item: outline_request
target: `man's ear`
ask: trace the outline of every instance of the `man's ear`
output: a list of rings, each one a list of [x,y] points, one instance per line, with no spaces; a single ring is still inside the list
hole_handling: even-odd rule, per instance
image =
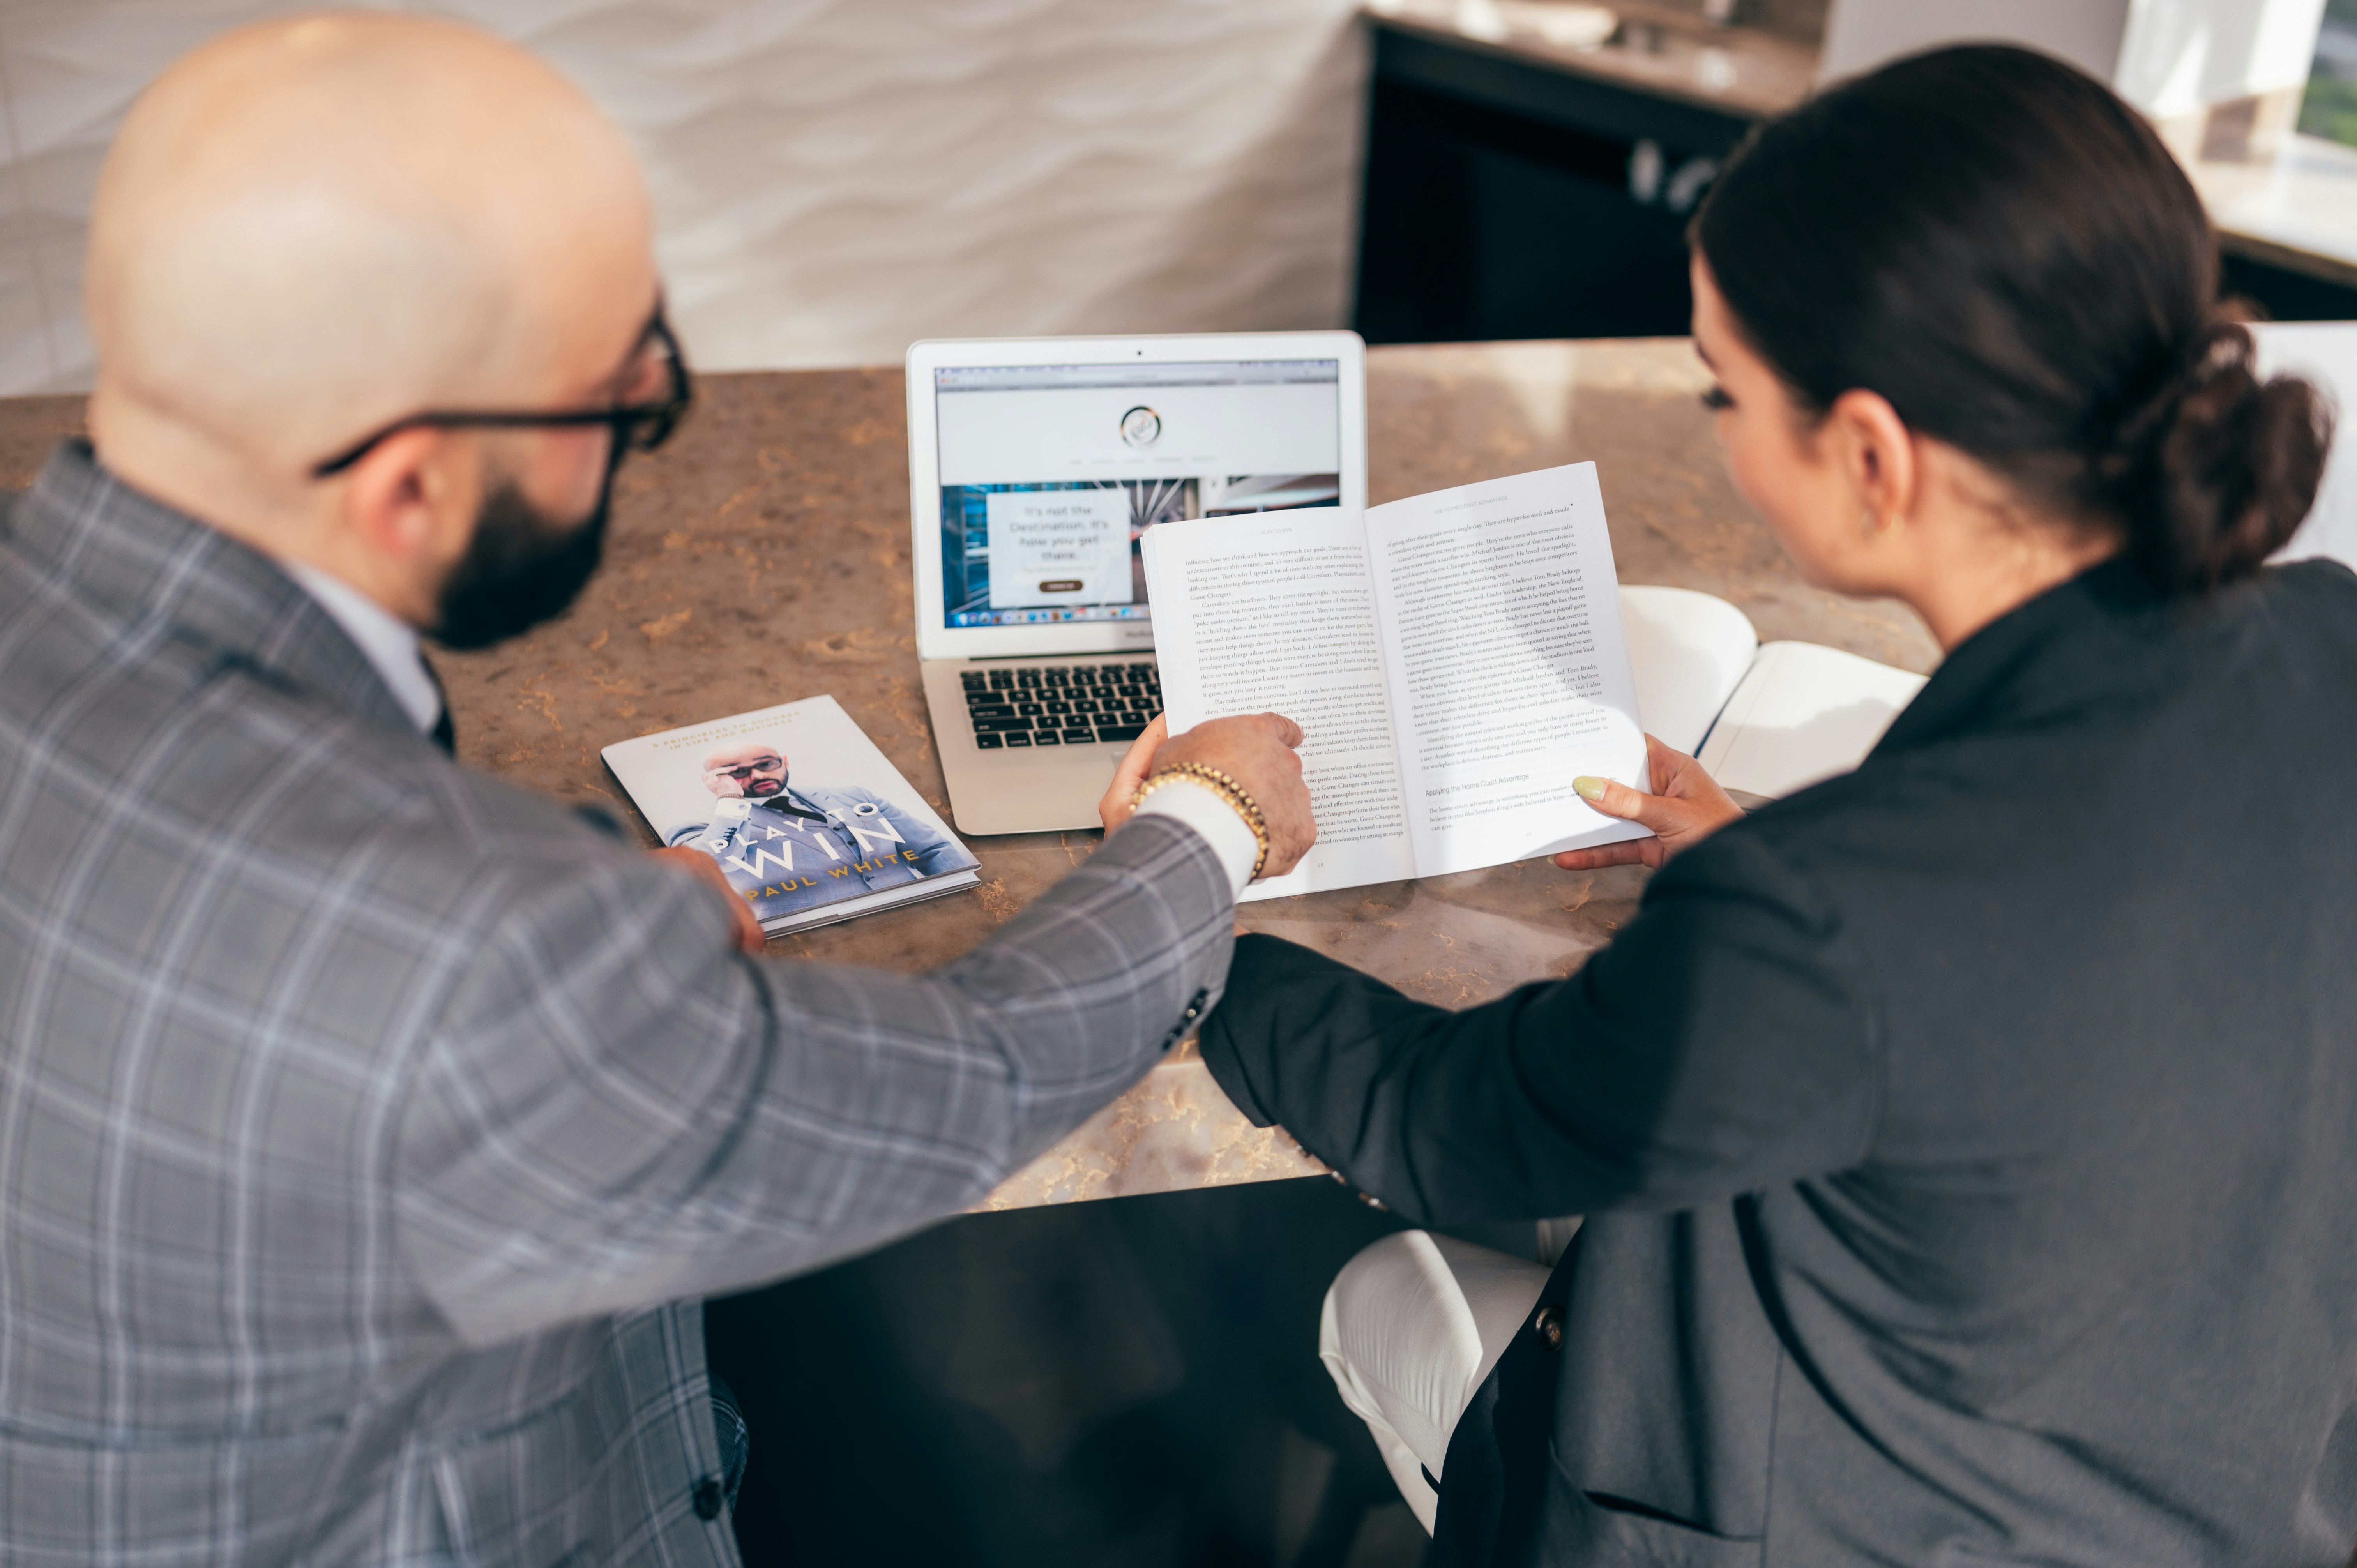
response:
[[[422,425],[397,432],[374,446],[346,473],[341,507],[348,545],[362,558],[354,564],[378,585],[380,600],[399,599],[401,612],[420,623],[430,614],[447,574],[468,546],[478,508],[479,463],[476,444],[440,429]]]
[[[1835,399],[1826,422],[1837,444],[1836,456],[1857,497],[1863,523],[1878,534],[1906,521],[1912,513],[1921,477],[1912,434],[1884,396],[1856,388]]]

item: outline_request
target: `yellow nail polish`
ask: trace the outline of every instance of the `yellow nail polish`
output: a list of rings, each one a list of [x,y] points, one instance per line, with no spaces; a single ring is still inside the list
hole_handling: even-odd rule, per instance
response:
[[[1608,782],[1605,779],[1595,776],[1578,776],[1573,781],[1573,787],[1579,795],[1589,801],[1599,801],[1604,798]]]

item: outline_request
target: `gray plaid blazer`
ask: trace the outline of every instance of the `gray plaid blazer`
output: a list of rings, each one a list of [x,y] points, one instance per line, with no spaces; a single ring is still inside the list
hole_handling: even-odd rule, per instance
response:
[[[698,1297],[818,1266],[959,1210],[1137,1077],[1217,991],[1231,950],[1228,881],[1207,844],[1168,819],[1143,818],[968,957],[921,978],[765,961],[732,950],[729,912],[713,893],[541,800],[457,767],[417,734],[338,625],[265,558],[113,481],[79,444],[60,449],[0,533],[0,1563],[33,1565],[730,1563],[737,1559],[718,1491]]]

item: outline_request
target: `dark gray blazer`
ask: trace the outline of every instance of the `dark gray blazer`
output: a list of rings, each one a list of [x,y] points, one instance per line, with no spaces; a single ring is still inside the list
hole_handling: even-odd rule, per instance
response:
[[[1166,818],[1143,818],[963,959],[923,976],[769,961],[736,951],[724,900],[544,800],[456,765],[418,734],[338,625],[266,558],[123,487],[76,446],[60,450],[0,534],[0,1563],[157,1568],[250,1563],[536,1568],[731,1563],[696,1298],[822,1264],[956,1212],[1142,1073],[1224,974],[1232,903],[1226,873],[1200,836]]]
[[[1588,1213],[1534,1316],[1459,1424],[1446,1461],[1436,1560],[1456,1563],[2330,1565],[2347,1563],[2357,1529],[2357,580],[2336,564],[2277,569],[2198,607],[2160,602],[2123,564],[2105,565],[2019,608],[1959,647],[1859,770],[1764,810],[1680,857],[1652,879],[1639,917],[1577,975],[1458,1014],[1420,1004],[1297,947],[1245,938],[1203,1051],[1227,1091],[1416,1223]]]

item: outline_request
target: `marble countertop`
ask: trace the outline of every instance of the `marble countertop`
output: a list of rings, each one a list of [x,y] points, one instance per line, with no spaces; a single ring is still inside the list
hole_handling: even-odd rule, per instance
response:
[[[2349,287],[2357,287],[2357,149],[2313,136],[2290,135],[2273,155],[2245,159],[2195,156],[2186,167],[2227,248],[2258,261]]]
[[[1366,0],[1365,14],[1384,25],[1719,111],[1758,118],[1781,113],[1805,98],[1813,84],[1818,56],[1816,46],[1749,27],[1711,27],[1690,11],[1624,1],[1608,6],[1621,21],[1616,42],[1570,42],[1568,12],[1587,9],[1528,0]]]
[[[702,381],[698,406],[669,447],[622,470],[608,564],[569,617],[513,644],[477,655],[441,655],[463,760],[566,800],[597,800],[636,822],[597,753],[616,739],[830,692],[931,803],[948,812],[916,669],[902,373],[896,368],[716,376]],[[1597,459],[1621,579],[1715,592],[1749,614],[1764,639],[1803,637],[1921,671],[1935,662],[1935,648],[1910,613],[1892,605],[1851,603],[1807,587],[1730,489],[1696,395],[1707,383],[1684,340],[1381,348],[1369,350],[1370,489],[1374,501],[1561,463]],[[1641,871],[1569,874],[1537,863],[1243,907],[1242,924],[1318,947],[1430,1002],[1461,1007],[1534,979],[1568,974],[1634,913]],[[1252,1129],[1184,1047],[1121,1099],[989,1197],[994,1208],[1312,1174],[1319,1168],[1279,1132]],[[974,839],[980,889],[772,941],[774,956],[915,972],[964,951],[1092,851],[1098,833],[1067,832]],[[55,441],[81,429],[78,398],[0,402],[0,486],[22,488]]]

